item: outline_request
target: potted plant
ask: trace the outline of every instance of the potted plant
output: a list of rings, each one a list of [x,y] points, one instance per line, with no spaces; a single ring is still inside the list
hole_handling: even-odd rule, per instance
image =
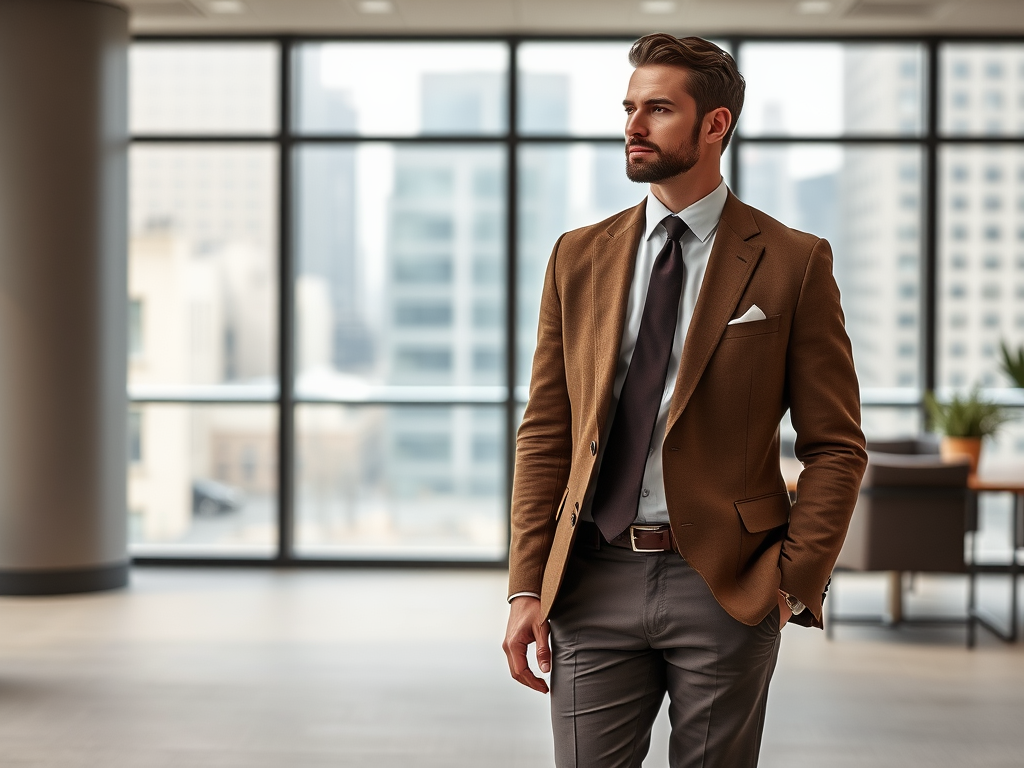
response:
[[[994,435],[1012,417],[1004,408],[983,398],[977,384],[966,396],[956,394],[947,403],[940,403],[931,392],[926,393],[926,406],[931,418],[933,429],[942,435],[941,454],[945,458],[968,456],[972,474],[977,471],[983,439]]]
[[[1002,362],[1002,370],[1010,379],[1014,381],[1016,386],[1024,388],[1024,345],[1021,345],[1013,354],[1003,341],[1000,344],[1003,357]]]

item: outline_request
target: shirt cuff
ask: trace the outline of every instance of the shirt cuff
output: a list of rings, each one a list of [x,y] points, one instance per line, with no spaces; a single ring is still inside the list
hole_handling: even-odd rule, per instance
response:
[[[539,600],[541,595],[531,592],[518,592],[508,597],[508,601],[510,604],[512,600],[518,597],[527,596],[535,598]]]

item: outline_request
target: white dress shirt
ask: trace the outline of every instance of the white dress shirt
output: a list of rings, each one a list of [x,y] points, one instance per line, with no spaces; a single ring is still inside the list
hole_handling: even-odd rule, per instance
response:
[[[689,228],[680,241],[686,273],[678,314],[675,334],[663,392],[646,465],[637,517],[637,522],[657,524],[669,522],[664,485],[662,450],[669,410],[686,335],[694,312],[728,193],[726,183],[723,179],[715,190],[683,210],[675,213]],[[646,223],[644,235],[639,244],[628,301],[609,413],[601,438],[601,459],[636,343],[651,275],[656,257],[667,241],[668,234],[661,221],[672,212],[650,191],[646,203]],[[592,521],[589,498],[582,512],[582,519]],[[540,597],[532,592],[521,592],[508,597],[509,601],[520,596]]]
[[[637,251],[634,273],[629,295],[610,408],[601,441],[602,453],[612,426],[616,409],[636,343],[651,275],[656,257],[667,241],[667,232],[661,221],[674,212],[689,227],[679,242],[687,272],[681,296],[675,333],[659,410],[648,455],[638,507],[637,522],[654,524],[669,523],[663,476],[662,451],[669,410],[686,336],[696,305],[728,192],[724,179],[714,191],[681,211],[672,212],[651,192],[647,195],[645,232]],[[583,519],[592,520],[589,500],[583,512]]]

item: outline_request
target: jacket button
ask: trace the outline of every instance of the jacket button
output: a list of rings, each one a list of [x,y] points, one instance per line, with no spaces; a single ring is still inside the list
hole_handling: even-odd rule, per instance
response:
[[[597,445],[595,441],[590,442],[590,449],[592,456],[596,456],[597,449]]]
[[[573,527],[576,525],[577,520],[577,516],[575,512],[572,512],[570,518],[570,526]]]

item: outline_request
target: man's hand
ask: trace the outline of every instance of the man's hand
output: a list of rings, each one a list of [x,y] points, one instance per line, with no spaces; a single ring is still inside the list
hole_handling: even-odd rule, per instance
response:
[[[780,631],[789,621],[793,614],[784,596],[780,593],[778,596],[779,614],[779,627]]]
[[[540,600],[529,596],[522,596],[512,599],[510,613],[505,639],[502,646],[507,658],[512,677],[522,684],[542,693],[547,693],[549,689],[545,681],[535,675],[528,665],[527,649],[530,644],[536,642],[537,648],[537,657],[541,672],[546,673],[550,671],[551,654],[548,642],[549,630],[547,621],[540,621]]]

